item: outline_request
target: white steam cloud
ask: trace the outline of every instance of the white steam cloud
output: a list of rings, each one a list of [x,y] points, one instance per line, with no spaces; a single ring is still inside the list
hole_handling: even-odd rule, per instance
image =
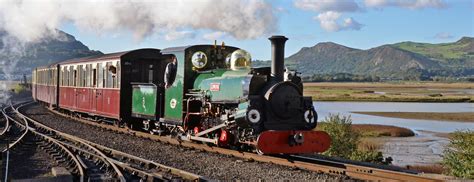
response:
[[[99,34],[116,34],[120,32],[132,32],[135,39],[139,41],[148,36],[158,34],[166,40],[172,40],[196,37],[196,31],[222,32],[237,39],[252,39],[271,34],[276,30],[276,18],[273,7],[263,0],[223,1],[215,0],[85,0],[0,0],[0,54],[1,58],[0,65],[6,80],[11,80],[18,62],[26,53],[25,46],[31,43],[44,41],[50,38],[61,40],[57,30],[66,23],[70,23],[82,31],[89,31]],[[6,83],[0,83],[0,90],[6,90]],[[0,99],[5,98],[0,94]]]
[[[223,1],[215,0],[202,0],[198,1],[186,0],[164,0],[160,1],[144,0],[122,0],[118,1],[108,0],[95,1],[89,0],[0,0],[0,28],[22,41],[36,41],[56,31],[64,22],[69,22],[81,29],[104,34],[111,31],[120,30],[129,30],[133,32],[135,38],[140,39],[156,32],[175,32],[180,29],[209,30],[225,32],[238,39],[251,39],[274,32],[276,28],[276,18],[271,5],[262,0]]]
[[[1,36],[2,32],[0,32],[0,62],[1,72],[3,72],[4,81],[0,81],[0,103],[6,104],[10,98],[10,93],[8,92],[10,83],[10,81],[14,79],[13,77],[15,68],[17,65],[18,61],[21,57],[25,55],[26,43],[19,41],[16,37],[8,36]]]

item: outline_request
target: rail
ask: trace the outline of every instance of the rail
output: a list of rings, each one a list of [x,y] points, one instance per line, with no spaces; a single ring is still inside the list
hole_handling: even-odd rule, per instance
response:
[[[125,170],[136,176],[138,176],[144,179],[158,179],[166,181],[173,180],[154,171],[161,171],[169,172],[173,175],[190,181],[207,181],[207,179],[199,175],[194,174],[181,170],[167,166],[151,161],[128,154],[79,138],[66,133],[61,132],[45,125],[25,115],[19,111],[22,107],[32,103],[32,102],[16,108],[15,111],[19,116],[30,122],[35,126],[37,131],[43,130],[53,135],[57,138],[60,138],[69,142],[58,141],[75,151],[81,151],[78,153],[85,153],[91,156],[104,160],[113,167],[120,181],[127,181],[120,169]],[[85,146],[89,151],[77,146],[77,145]],[[155,169],[151,173],[149,169]]]
[[[2,109],[2,113],[6,119],[8,121],[12,121],[18,125],[23,127],[24,129],[25,127],[25,133],[16,142],[12,143],[11,148],[21,141],[22,141],[25,135],[29,132],[30,132],[42,138],[50,144],[56,146],[57,149],[62,151],[62,153],[66,154],[67,158],[73,161],[74,168],[78,170],[79,176],[79,181],[82,182],[84,181],[84,171],[79,161],[73,153],[63,145],[55,139],[46,135],[43,134],[36,131],[28,125],[28,121],[24,118],[24,123],[22,123],[7,114],[6,109],[7,108],[11,108],[16,111],[14,107],[14,105],[10,104],[11,105]],[[7,181],[8,179],[8,167],[10,162],[8,158],[7,157],[6,164],[5,179],[3,180]],[[20,106],[24,105],[25,102],[14,104],[16,105],[20,105]]]

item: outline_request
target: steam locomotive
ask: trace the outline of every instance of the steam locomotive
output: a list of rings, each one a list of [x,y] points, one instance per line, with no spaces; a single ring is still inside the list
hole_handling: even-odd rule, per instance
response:
[[[146,131],[155,134],[175,136],[187,140],[225,147],[252,150],[265,154],[286,154],[323,152],[329,148],[331,140],[327,133],[320,131],[313,131],[317,124],[317,115],[310,97],[304,97],[301,79],[297,74],[284,80],[284,48],[287,38],[283,36],[273,36],[269,38],[272,44],[272,67],[251,68],[251,55],[246,50],[224,45],[198,45],[160,49],[143,49],[68,60],[33,70],[32,93],[34,99],[62,112],[103,122],[109,122],[118,125]]]

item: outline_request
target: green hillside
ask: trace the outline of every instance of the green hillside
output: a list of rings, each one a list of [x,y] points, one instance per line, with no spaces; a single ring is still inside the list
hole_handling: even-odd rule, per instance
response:
[[[425,43],[407,42],[403,42],[391,45],[398,48],[423,55],[427,57],[441,61],[456,59],[460,59],[473,60],[474,58],[474,43],[473,45],[474,38],[468,37],[464,37],[456,42],[451,43],[431,44]]]

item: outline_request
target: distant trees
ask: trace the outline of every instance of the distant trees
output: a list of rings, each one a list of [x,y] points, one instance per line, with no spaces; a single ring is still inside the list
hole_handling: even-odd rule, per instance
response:
[[[309,76],[303,77],[303,81],[308,82],[377,82],[381,80],[381,78],[377,76],[373,75],[360,75],[345,73],[339,73],[335,74],[315,74],[311,76]]]

